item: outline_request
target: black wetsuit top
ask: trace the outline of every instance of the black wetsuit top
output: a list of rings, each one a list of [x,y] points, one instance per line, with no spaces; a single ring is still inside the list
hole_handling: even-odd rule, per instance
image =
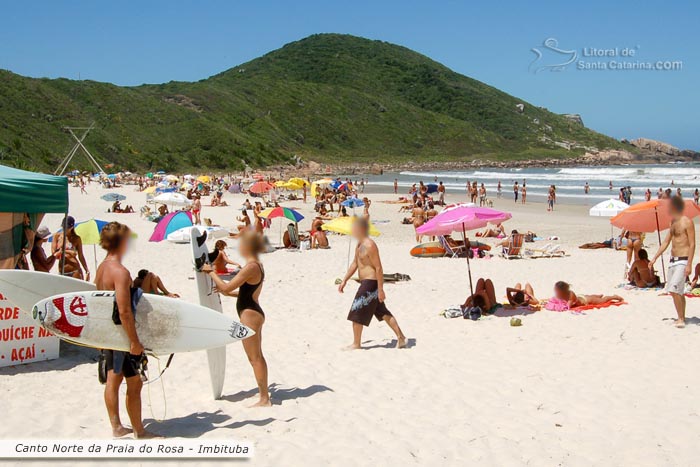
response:
[[[265,274],[262,266],[258,263],[256,263],[260,269],[261,273],[261,280],[256,284],[251,284],[246,282],[240,286],[236,306],[239,317],[244,310],[249,309],[259,312],[264,317],[264,313],[258,302],[255,300],[254,295],[264,280]]]

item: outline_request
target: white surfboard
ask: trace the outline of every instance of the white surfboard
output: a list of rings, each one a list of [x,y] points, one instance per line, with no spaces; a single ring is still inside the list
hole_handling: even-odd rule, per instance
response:
[[[207,356],[210,375],[212,392],[214,399],[220,399],[222,394],[225,377],[226,363],[226,347],[220,347],[207,350]],[[223,313],[220,296],[215,290],[215,286],[212,279],[206,274],[195,272],[200,305],[207,307],[219,313]],[[209,263],[208,252],[206,241],[208,235],[207,231],[196,226],[193,226],[190,231],[193,257],[196,267],[204,263]]]
[[[43,272],[20,270],[0,270],[0,293],[8,300],[27,313],[30,314],[34,305],[44,298],[63,293],[85,291],[92,291],[96,289],[95,285],[92,283],[68,277]]]
[[[178,299],[145,293],[140,299],[135,311],[136,332],[147,353],[158,356],[181,352],[188,352],[220,347],[253,335],[254,331],[223,315],[207,308]],[[123,326],[114,324],[112,317],[115,295],[115,291],[93,291],[89,292],[75,292],[57,295],[41,300],[32,309],[33,318],[42,326],[58,337],[73,343],[96,348],[129,351],[130,343]]]

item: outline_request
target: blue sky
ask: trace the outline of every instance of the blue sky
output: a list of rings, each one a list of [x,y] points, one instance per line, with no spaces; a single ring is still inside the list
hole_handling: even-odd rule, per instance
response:
[[[618,138],[651,137],[682,147],[700,150],[700,5],[696,1],[645,2],[529,2],[385,1],[341,2],[302,0],[282,2],[196,1],[29,1],[3,2],[0,35],[0,67],[27,76],[93,79],[124,85],[201,79],[251,59],[291,41],[319,32],[347,33],[400,44],[423,53],[457,71],[556,112],[581,113],[586,126]],[[571,65],[561,72],[541,71],[535,74],[527,70],[535,55],[531,50],[548,38],[556,38],[561,49],[576,51],[580,60],[591,62],[591,57],[580,58],[583,48],[634,48],[635,57],[609,57],[602,61],[631,62],[682,61],[681,71],[581,71]]]

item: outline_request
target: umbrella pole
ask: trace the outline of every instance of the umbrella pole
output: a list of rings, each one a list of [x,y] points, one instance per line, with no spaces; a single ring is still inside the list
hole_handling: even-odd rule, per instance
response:
[[[97,245],[93,244],[93,248],[94,264],[94,271],[97,271],[97,261],[96,250],[96,246]]]
[[[658,214],[657,208],[655,208],[655,215],[657,228],[657,232],[659,244],[660,246],[661,244],[660,227],[659,223]],[[666,281],[666,272],[664,262],[663,255],[661,255],[661,262],[662,272],[664,280],[664,284]]]
[[[65,252],[67,243],[66,238],[67,237],[65,228],[68,215],[68,213],[65,213],[62,225],[63,227],[63,234],[61,250],[61,258],[60,267],[61,275],[65,275]]]
[[[469,248],[467,248],[467,241],[466,234],[465,225],[466,224],[462,223],[462,229],[463,239],[466,250],[466,256],[467,260],[468,272],[470,291],[470,296],[473,296],[474,292],[473,290],[472,277],[470,265],[469,252]]]

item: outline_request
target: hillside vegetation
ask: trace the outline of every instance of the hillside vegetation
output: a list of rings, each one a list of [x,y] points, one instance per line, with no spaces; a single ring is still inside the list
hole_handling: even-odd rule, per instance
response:
[[[125,87],[90,81],[28,78],[0,70],[0,163],[26,168],[53,170],[73,144],[63,127],[96,124],[85,143],[100,162],[127,170],[160,169],[172,171],[196,168],[240,169],[244,162],[255,167],[290,163],[296,156],[321,162],[388,162],[490,159],[498,160],[579,155],[587,148],[621,149],[619,142],[449,69],[427,57],[397,45],[345,35],[319,34],[294,42],[261,57],[201,81]],[[89,168],[83,157],[76,157],[75,168]],[[522,112],[516,107],[525,104]]]

